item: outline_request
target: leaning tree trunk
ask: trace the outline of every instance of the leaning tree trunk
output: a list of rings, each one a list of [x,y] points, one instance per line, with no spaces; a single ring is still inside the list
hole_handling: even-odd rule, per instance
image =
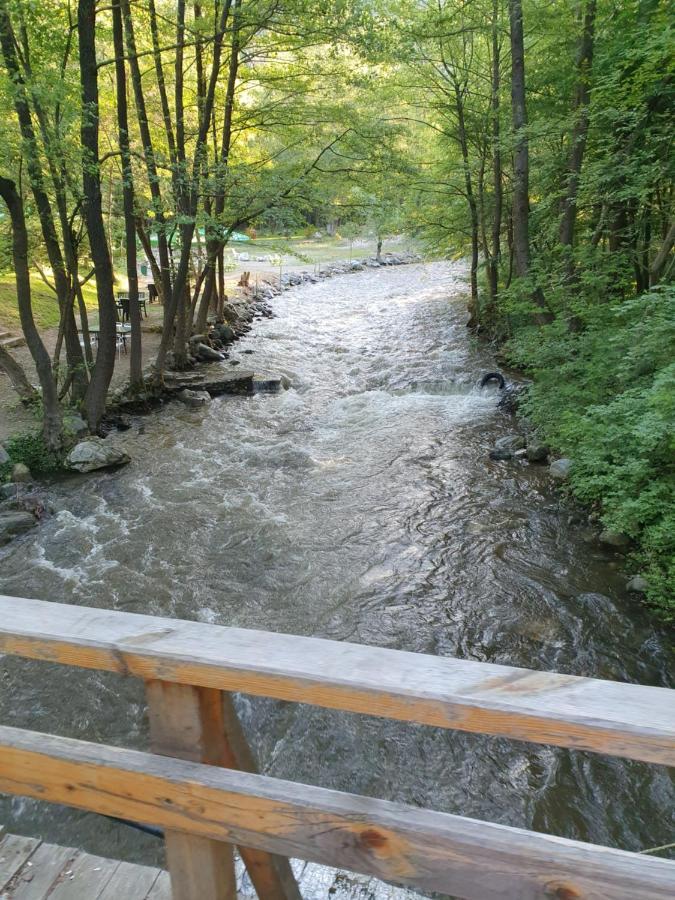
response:
[[[650,270],[650,282],[653,286],[660,281],[670,262],[672,265],[672,257],[671,253],[672,249],[675,244],[675,223],[672,223],[665,237],[662,245],[651,265]]]
[[[4,372],[8,377],[13,388],[19,397],[22,403],[28,404],[39,399],[39,394],[29,381],[22,366],[9,352],[6,348],[0,345],[0,371]]]
[[[143,388],[141,323],[138,285],[133,175],[129,139],[123,28],[121,0],[113,0],[112,8],[113,22],[113,34],[116,64],[117,110],[119,144],[123,177],[123,197],[126,251],[126,263],[129,291],[129,315],[131,327],[130,368],[130,387],[132,391],[139,391]]]
[[[42,392],[43,412],[43,431],[45,442],[50,449],[57,450],[62,446],[63,430],[63,418],[50,358],[38,331],[33,317],[28,259],[28,238],[22,201],[13,182],[5,178],[0,178],[0,193],[9,210],[12,227],[12,247],[19,312],[23,332],[36,369]],[[25,376],[19,378],[19,389],[23,400],[30,397],[26,390]],[[15,370],[14,377],[10,374],[14,384]]]
[[[90,429],[94,432],[98,429],[105,407],[108,388],[114,371],[116,351],[116,326],[117,320],[113,284],[113,273],[103,218],[99,155],[99,120],[97,66],[95,47],[96,9],[95,0],[78,0],[78,29],[80,60],[80,76],[82,95],[81,131],[84,209],[91,254],[95,269],[99,315],[99,343],[97,357],[86,398],[86,411]]]

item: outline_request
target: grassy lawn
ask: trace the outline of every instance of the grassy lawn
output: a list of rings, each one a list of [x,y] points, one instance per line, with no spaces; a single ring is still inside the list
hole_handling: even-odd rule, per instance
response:
[[[31,277],[32,301],[34,318],[39,329],[59,326],[59,312],[56,296],[52,290],[48,288],[38,275],[34,273]],[[5,330],[9,330],[20,333],[21,329],[16,294],[15,282],[13,273],[0,274],[0,326]],[[97,308],[95,282],[87,282],[83,289],[84,300],[88,308]]]

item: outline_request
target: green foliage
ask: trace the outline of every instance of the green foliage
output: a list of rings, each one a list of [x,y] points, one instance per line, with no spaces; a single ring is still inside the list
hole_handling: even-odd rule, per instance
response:
[[[597,308],[590,324],[580,333],[571,332],[561,319],[544,329],[521,329],[506,348],[512,362],[529,369],[535,379],[524,410],[555,448],[574,459],[571,481],[572,492],[583,502],[599,507],[605,527],[628,534],[639,548],[636,558],[646,572],[650,587],[649,598],[669,617],[675,616],[675,392],[675,288],[667,286],[618,305]]]
[[[43,476],[57,473],[63,466],[63,456],[48,449],[41,432],[30,431],[14,436],[4,443],[4,447],[10,458],[9,462],[0,467],[0,481],[9,480],[13,466],[18,463],[23,463],[28,467],[33,475]]]

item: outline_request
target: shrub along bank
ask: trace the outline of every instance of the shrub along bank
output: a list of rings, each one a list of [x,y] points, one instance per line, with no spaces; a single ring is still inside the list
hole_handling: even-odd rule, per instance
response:
[[[667,620],[675,619],[675,375],[675,286],[657,286],[648,293],[622,303],[592,306],[581,331],[574,331],[563,318],[543,327],[524,325],[514,330],[504,349],[508,360],[530,374],[534,380],[522,408],[548,443],[562,454],[574,460],[569,483],[575,497],[596,509],[604,526],[631,538],[633,568],[642,573],[648,582],[647,598]]]

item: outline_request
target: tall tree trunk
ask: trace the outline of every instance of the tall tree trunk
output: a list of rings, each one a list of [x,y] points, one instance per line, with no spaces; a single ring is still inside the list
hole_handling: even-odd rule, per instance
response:
[[[143,388],[142,365],[142,344],[140,306],[138,300],[138,285],[133,175],[129,139],[123,28],[121,0],[113,0],[112,10],[113,20],[113,35],[116,63],[117,112],[120,152],[122,165],[124,218],[125,226],[126,263],[129,291],[129,314],[131,329],[130,368],[130,387],[134,392]]]
[[[574,108],[576,118],[572,134],[566,169],[567,175],[565,194],[562,201],[562,212],[559,235],[560,244],[571,248],[573,244],[577,210],[576,204],[589,123],[590,82],[594,48],[594,36],[596,9],[596,0],[588,0],[585,11],[583,29],[580,39],[577,60],[577,82]]]
[[[211,69],[204,99],[190,172],[188,172],[184,143],[183,123],[182,68],[178,61],[185,31],[181,25],[181,9],[184,5],[184,0],[180,0],[178,5],[176,83],[176,144],[178,164],[180,171],[177,205],[178,212],[184,224],[180,226],[181,249],[178,266],[175,275],[170,307],[168,314],[176,324],[174,351],[179,365],[186,356],[186,351],[181,342],[186,334],[185,311],[189,309],[189,290],[186,291],[189,272],[192,240],[194,233],[199,195],[199,186],[207,149],[207,140],[212,118],[216,89],[221,67],[223,41],[229,17],[232,0],[224,0],[214,32]],[[165,328],[157,358],[168,349],[170,336]]]
[[[62,252],[59,243],[50,202],[45,188],[44,177],[39,158],[38,147],[24,81],[18,63],[16,52],[16,39],[6,5],[6,0],[0,0],[0,45],[6,69],[14,91],[14,105],[22,138],[22,148],[48,257],[53,274],[54,284],[62,318],[69,367],[74,385],[80,387],[75,398],[80,399],[86,389],[87,382],[86,369],[77,331],[73,308],[74,293],[70,289]]]
[[[12,180],[0,177],[0,193],[9,210],[12,227],[12,247],[20,320],[27,344],[35,365],[42,392],[43,410],[43,432],[46,444],[50,449],[57,450],[62,446],[63,429],[62,412],[58,397],[56,384],[50,358],[33,319],[30,280],[28,261],[28,239],[22,202]],[[20,391],[26,397],[25,384],[20,384]]]
[[[464,110],[464,101],[460,86],[457,81],[453,80],[454,93],[458,128],[457,133],[462,155],[463,170],[465,186],[465,194],[469,210],[471,234],[471,252],[470,275],[471,299],[469,307],[470,318],[468,324],[468,328],[476,328],[479,323],[478,292],[478,281],[477,277],[479,257],[479,227],[478,212],[472,178]]]
[[[97,66],[95,47],[96,11],[96,0],[78,0],[78,29],[82,110],[80,131],[83,156],[83,185],[84,209],[91,254],[95,269],[99,316],[99,343],[97,357],[86,399],[86,411],[90,429],[96,432],[105,409],[107,391],[113,374],[116,352],[116,312],[113,283],[113,274],[103,217],[99,155],[99,120]]]
[[[492,311],[496,309],[498,290],[499,268],[501,257],[501,236],[503,197],[500,122],[500,98],[501,76],[500,70],[501,54],[501,46],[499,38],[499,0],[493,0],[491,31],[491,91],[492,159],[494,205],[492,228],[492,244],[488,266],[488,281]]]
[[[129,0],[120,0],[123,14],[125,36],[139,129],[146,167],[154,214],[157,227],[159,264],[161,277],[156,283],[158,289],[161,293],[164,305],[164,329],[156,362],[159,373],[163,370],[166,352],[169,346],[173,327],[172,296],[172,273],[170,251],[167,237],[166,224],[159,177],[150,129],[140,68],[137,52],[134,27]]]
[[[513,244],[515,275],[520,278],[527,278],[530,273],[529,205],[529,149],[527,127],[526,90],[523,25],[522,5],[521,0],[509,0],[510,37],[511,51],[511,81],[512,123],[515,143],[514,148],[514,161],[512,211]],[[545,310],[546,306],[541,288],[534,288],[532,296],[533,300],[540,309]],[[540,325],[551,319],[547,313],[539,313],[535,318]]]

